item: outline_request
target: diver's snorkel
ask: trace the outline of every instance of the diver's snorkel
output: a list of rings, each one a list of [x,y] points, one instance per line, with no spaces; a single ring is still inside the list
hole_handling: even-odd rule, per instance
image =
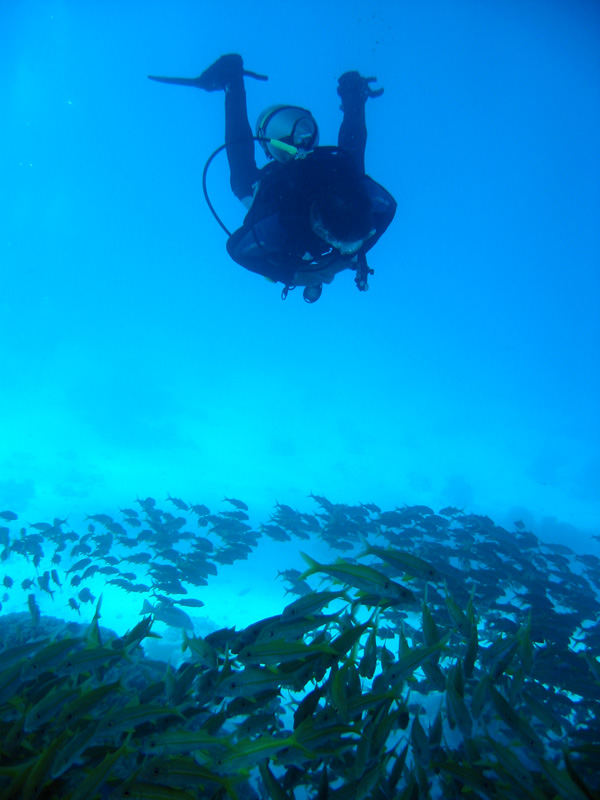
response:
[[[262,141],[266,141],[273,146],[292,156],[294,158],[301,158],[305,156],[308,151],[302,149],[289,144],[283,141],[274,138],[268,139],[264,137],[253,137],[257,140]]]

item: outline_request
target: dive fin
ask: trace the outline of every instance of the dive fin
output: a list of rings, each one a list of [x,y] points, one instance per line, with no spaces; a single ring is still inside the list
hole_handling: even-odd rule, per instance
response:
[[[197,78],[169,77],[148,75],[148,78],[159,82],[188,86],[194,86],[198,88],[203,88],[200,83],[201,75]]]
[[[244,70],[243,75],[247,77],[251,77],[255,79],[263,81],[267,81],[269,76],[261,74],[252,71]]]
[[[195,78],[175,77],[147,75],[147,77],[152,80],[163,83],[194,87],[202,89],[207,89],[205,75],[204,74]],[[264,81],[268,80],[268,76],[247,70],[243,70],[242,74],[246,77],[251,77],[258,80]]]

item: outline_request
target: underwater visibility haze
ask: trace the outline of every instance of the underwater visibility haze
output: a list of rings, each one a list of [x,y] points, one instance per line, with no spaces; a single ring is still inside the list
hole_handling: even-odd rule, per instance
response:
[[[600,528],[599,212],[600,12],[593,2],[315,3],[106,2],[6,0],[0,10],[1,164],[0,229],[0,798],[332,798],[598,798],[600,752]],[[318,123],[321,146],[336,145],[342,112],[337,80],[347,72],[374,79],[366,106],[366,173],[396,199],[396,216],[368,255],[369,291],[358,291],[351,270],[339,272],[314,304],[236,263],[227,255],[225,235],[206,204],[201,181],[207,158],[225,142],[224,93],[149,81],[147,76],[198,76],[225,53],[267,80],[245,78],[250,125],[265,108],[282,103],[308,109]],[[226,153],[221,152],[205,172],[208,197],[228,230],[239,229],[247,211],[231,191]],[[267,159],[256,142],[257,167]]]

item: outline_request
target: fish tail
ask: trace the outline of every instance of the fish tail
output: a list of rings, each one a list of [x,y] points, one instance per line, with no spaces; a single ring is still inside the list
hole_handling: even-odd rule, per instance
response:
[[[358,554],[357,558],[362,558],[363,556],[368,555],[373,553],[371,546],[366,538],[361,532],[360,535],[361,542],[364,548],[362,552]]]
[[[299,576],[299,580],[303,580],[307,577],[317,572],[322,568],[321,564],[305,553],[301,551],[301,555],[308,564],[310,568]]]

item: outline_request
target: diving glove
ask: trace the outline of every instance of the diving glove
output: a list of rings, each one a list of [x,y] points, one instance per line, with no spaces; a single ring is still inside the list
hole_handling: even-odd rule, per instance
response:
[[[367,98],[374,98],[383,95],[383,88],[373,89],[368,85],[377,80],[376,77],[363,77],[356,71],[350,71],[343,74],[338,80],[337,94],[342,98],[342,109],[345,103],[366,102]]]

